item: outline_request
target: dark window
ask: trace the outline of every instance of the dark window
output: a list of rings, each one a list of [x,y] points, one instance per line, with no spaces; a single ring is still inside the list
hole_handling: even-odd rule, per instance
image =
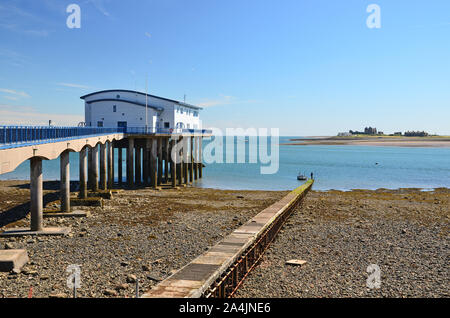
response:
[[[117,124],[118,127],[126,128],[127,126],[127,122],[125,121],[119,121]]]
[[[103,121],[98,121],[97,123],[97,127],[103,127]]]
[[[119,99],[120,99],[120,95],[116,95],[116,98]]]
[[[115,105],[113,105],[113,112],[117,112],[117,106]]]
[[[164,124],[164,128],[170,128],[170,123],[169,122],[165,122]]]

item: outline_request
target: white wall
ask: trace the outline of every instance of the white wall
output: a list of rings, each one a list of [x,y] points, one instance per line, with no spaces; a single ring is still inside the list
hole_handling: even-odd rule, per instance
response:
[[[98,121],[103,121],[103,127],[117,127],[117,121],[126,121],[128,127],[145,127],[145,107],[127,102],[128,101],[140,103],[145,105],[146,99],[145,95],[132,92],[114,91],[109,92],[103,92],[92,95],[85,98],[85,117],[86,125],[90,125],[96,127]],[[175,128],[177,122],[183,122],[186,128],[199,128],[199,116],[195,117],[194,112],[199,113],[199,110],[187,107],[179,104],[173,101],[147,96],[147,104],[150,106],[163,109],[163,111],[157,111],[149,107],[148,110],[148,126],[163,128],[165,127],[164,123],[169,122],[169,128]],[[89,105],[88,102],[100,99],[114,99],[116,100],[92,102]],[[116,112],[113,112],[113,105],[116,105]],[[181,106],[183,109],[183,115],[179,110]],[[185,111],[190,109],[190,114]]]

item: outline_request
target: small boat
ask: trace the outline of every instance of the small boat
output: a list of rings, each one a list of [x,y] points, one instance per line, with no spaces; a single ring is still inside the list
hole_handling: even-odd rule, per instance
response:
[[[308,178],[304,175],[300,173],[299,173],[297,177],[297,180],[302,181],[308,180],[306,179]]]

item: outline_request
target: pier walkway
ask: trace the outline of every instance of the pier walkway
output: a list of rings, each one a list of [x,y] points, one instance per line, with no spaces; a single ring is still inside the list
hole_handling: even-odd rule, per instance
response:
[[[186,298],[215,297],[222,298],[232,296],[248,274],[257,264],[270,243],[274,238],[285,221],[312,187],[314,180],[309,180],[277,202],[265,209],[242,226],[235,230],[229,235],[202,255],[198,257],[169,277],[144,294],[142,298]]]
[[[70,152],[79,152],[79,199],[87,199],[89,191],[96,192],[113,188],[115,181],[115,165],[118,170],[118,186],[150,186],[157,189],[164,184],[174,187],[183,186],[202,177],[202,138],[211,134],[211,130],[177,129],[166,129],[147,127],[101,128],[75,127],[0,126],[0,175],[14,171],[19,165],[28,160],[30,161],[30,170],[31,224],[29,229],[14,229],[2,232],[0,236],[43,235],[66,235],[69,230],[65,228],[43,228],[43,184],[42,161],[60,158],[60,184],[61,214],[71,216],[70,195]],[[123,153],[125,149],[126,155],[126,172],[122,171]],[[123,182],[126,175],[126,183]]]

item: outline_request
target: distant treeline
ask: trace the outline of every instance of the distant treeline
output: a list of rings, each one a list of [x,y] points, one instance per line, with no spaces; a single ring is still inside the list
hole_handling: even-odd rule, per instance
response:
[[[427,132],[423,131],[408,131],[404,133],[404,136],[415,137],[424,137],[430,135]]]
[[[339,136],[352,135],[384,135],[384,133],[380,131],[377,131],[377,128],[373,127],[367,127],[362,131],[357,131],[349,130],[349,133],[342,133],[338,134]],[[389,135],[392,136],[397,136],[418,137],[422,137],[429,136],[428,132],[422,131],[407,131],[403,134],[402,132],[394,132],[396,133]]]

